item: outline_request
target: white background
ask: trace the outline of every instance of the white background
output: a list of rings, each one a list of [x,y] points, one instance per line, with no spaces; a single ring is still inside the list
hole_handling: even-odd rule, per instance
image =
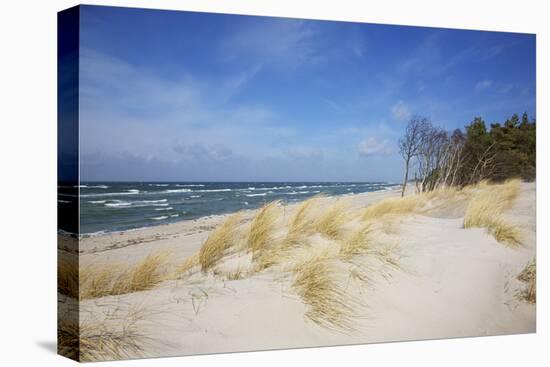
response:
[[[56,323],[56,12],[78,3],[73,1],[47,0],[43,1],[4,1],[1,6],[0,33],[0,102],[0,331],[0,365],[63,366],[75,363],[55,355]],[[504,366],[541,366],[550,363],[549,353],[545,349],[550,349],[548,293],[548,250],[548,184],[548,138],[549,68],[549,28],[543,1],[413,0],[373,2],[339,0],[324,4],[319,1],[246,0],[236,1],[194,0],[116,1],[93,1],[97,4],[296,17],[339,20],[537,33],[537,51],[538,225],[538,311],[537,334],[527,335],[413,342],[341,347],[187,357],[106,363],[99,365],[136,366],[202,365],[221,366],[284,366],[288,365],[317,366],[368,365],[447,366],[491,365]]]

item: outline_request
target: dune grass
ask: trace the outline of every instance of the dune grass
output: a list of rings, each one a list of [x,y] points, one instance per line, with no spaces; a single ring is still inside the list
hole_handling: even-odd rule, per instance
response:
[[[276,228],[276,223],[279,218],[280,211],[279,208],[280,201],[274,201],[263,206],[258,212],[252,221],[247,234],[246,243],[247,250],[252,253],[253,259],[257,266],[257,270],[262,270],[274,264],[275,260],[273,256],[275,249],[275,241],[273,237],[273,233]]]
[[[348,219],[348,209],[343,201],[339,200],[333,204],[325,211],[321,215],[317,217],[315,224],[315,229],[321,234],[329,239],[334,240],[341,238],[342,234],[342,227],[347,223]]]
[[[306,241],[307,237],[314,233],[315,229],[315,219],[312,214],[312,211],[319,201],[320,196],[315,196],[307,200],[306,200],[299,205],[292,217],[289,224],[289,228],[286,236],[283,242],[283,248],[288,248],[303,244]]]
[[[366,221],[373,221],[379,219],[388,214],[405,214],[412,213],[418,210],[422,202],[424,201],[421,195],[412,195],[401,198],[389,198],[382,200],[367,207],[363,212],[362,219]]]
[[[530,303],[536,303],[536,260],[534,259],[530,261],[518,276],[518,280],[526,283],[526,288],[520,294],[521,298]]]
[[[199,263],[200,263],[202,272],[206,272],[214,266],[223,256],[228,249],[232,246],[233,242],[240,218],[240,213],[237,213],[228,217],[222,224],[211,233],[200,249],[198,256]]]
[[[77,299],[79,298],[79,265],[78,258],[73,255],[69,255],[65,256],[58,256],[57,277],[58,291],[59,293],[72,298]]]
[[[513,179],[499,185],[490,185],[486,183],[476,192],[467,207],[464,219],[464,227],[469,228],[476,227],[487,228],[497,241],[511,245],[521,245],[521,233],[519,228],[507,222],[503,217],[503,213],[506,209],[510,208],[519,194],[521,181]]]
[[[82,321],[64,319],[58,325],[58,351],[61,355],[84,362],[127,359],[145,357],[144,351],[151,339],[145,336],[141,323],[145,318],[143,311],[136,308],[131,310],[122,320],[97,319]]]
[[[359,255],[365,252],[369,247],[369,241],[368,237],[372,232],[372,226],[368,224],[363,226],[354,232],[347,238],[343,240],[340,249],[340,254],[341,258],[345,261],[351,260],[354,256]]]
[[[134,266],[123,266],[115,264],[108,264],[101,265],[93,264],[83,267],[80,272],[80,299],[85,299],[102,297],[112,295],[117,295],[149,290],[166,278],[163,270],[168,254],[163,251],[155,253],[151,254]]]
[[[305,317],[320,326],[325,328],[342,332],[354,331],[353,319],[357,304],[345,291],[338,282],[331,278],[335,271],[329,266],[330,259],[323,256],[317,256],[312,258],[308,261],[294,268],[294,280],[292,285],[294,289],[308,307]]]

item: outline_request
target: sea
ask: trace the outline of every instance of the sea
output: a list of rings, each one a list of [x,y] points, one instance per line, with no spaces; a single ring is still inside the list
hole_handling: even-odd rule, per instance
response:
[[[328,196],[340,196],[393,189],[397,184],[389,182],[83,182],[75,188],[60,187],[58,193],[58,204],[61,210],[64,205],[74,205],[80,197],[80,235],[88,236],[141,228],[207,216],[234,212],[244,209],[255,209],[270,201],[279,200],[289,203],[305,200],[315,195],[324,194]]]

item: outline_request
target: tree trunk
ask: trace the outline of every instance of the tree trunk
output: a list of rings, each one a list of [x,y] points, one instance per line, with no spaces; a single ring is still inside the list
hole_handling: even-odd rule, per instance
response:
[[[406,187],[408,180],[409,168],[409,164],[410,158],[408,158],[405,163],[405,171],[403,183],[402,187],[402,191],[401,196],[404,197],[404,192],[405,194]]]

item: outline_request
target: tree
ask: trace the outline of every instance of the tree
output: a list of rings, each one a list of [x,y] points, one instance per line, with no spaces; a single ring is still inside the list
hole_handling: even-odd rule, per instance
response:
[[[405,163],[405,170],[401,194],[403,198],[407,186],[410,164],[412,159],[418,155],[422,137],[424,133],[431,125],[427,118],[421,117],[413,117],[409,122],[406,128],[405,134],[399,141],[399,152]]]

